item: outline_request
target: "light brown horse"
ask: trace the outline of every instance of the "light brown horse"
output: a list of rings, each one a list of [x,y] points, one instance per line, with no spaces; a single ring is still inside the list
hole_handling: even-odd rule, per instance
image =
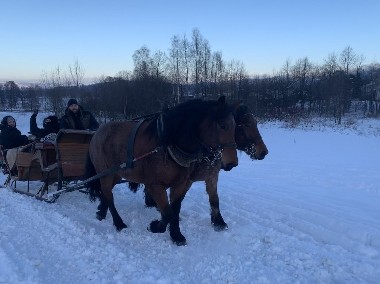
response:
[[[96,173],[101,173],[126,161],[128,154],[127,145],[130,138],[135,140],[133,153],[134,163],[129,167],[110,174],[90,183],[90,195],[93,200],[98,196],[101,202],[98,207],[97,217],[100,221],[105,218],[108,209],[110,210],[116,230],[121,230],[127,227],[115,208],[112,191],[113,187],[123,178],[132,182],[145,184],[150,195],[156,203],[161,213],[161,219],[150,222],[149,230],[155,233],[165,232],[168,224],[170,223],[170,235],[175,244],[182,245],[187,243],[179,228],[179,214],[182,201],[185,195],[195,163],[201,161],[204,157],[215,156],[220,157],[223,150],[221,166],[229,170],[238,164],[235,139],[235,124],[232,107],[224,102],[226,98],[222,97],[215,101],[192,100],[165,111],[160,115],[142,122],[136,131],[137,121],[112,122],[101,126],[90,142],[87,176],[92,176]],[[169,205],[166,190],[171,187],[171,202]],[[133,132],[137,133],[133,139]]]
[[[236,103],[234,114],[236,124],[235,135],[235,142],[236,140],[238,150],[243,151],[255,160],[263,160],[268,153],[268,150],[257,127],[257,122],[253,114],[247,106],[241,103]],[[189,182],[186,186],[188,191],[194,181],[205,181],[207,194],[208,193],[211,210],[211,222],[213,225],[215,230],[222,230],[228,228],[220,212],[219,203],[219,198],[217,190],[217,187],[219,172],[223,167],[220,161],[211,166],[205,161],[196,164],[192,172],[191,173]],[[149,207],[157,206],[147,192],[145,190],[145,204]],[[138,185],[129,183],[131,188],[136,188]]]

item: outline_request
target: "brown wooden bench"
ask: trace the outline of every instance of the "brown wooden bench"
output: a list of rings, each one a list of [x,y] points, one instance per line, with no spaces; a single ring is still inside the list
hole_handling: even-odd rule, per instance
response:
[[[56,143],[57,160],[58,176],[58,190],[62,189],[64,181],[74,181],[81,180],[84,178],[86,171],[86,161],[90,142],[95,131],[79,130],[72,130],[66,129],[60,131],[57,136]]]

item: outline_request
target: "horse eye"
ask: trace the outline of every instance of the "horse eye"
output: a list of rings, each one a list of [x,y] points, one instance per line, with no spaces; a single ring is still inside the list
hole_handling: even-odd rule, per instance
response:
[[[220,125],[221,129],[226,130],[227,129],[227,125],[223,123],[221,124]]]

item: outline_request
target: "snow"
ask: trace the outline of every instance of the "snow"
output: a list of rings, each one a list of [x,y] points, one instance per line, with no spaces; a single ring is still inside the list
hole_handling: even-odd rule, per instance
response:
[[[358,121],[355,128],[340,128],[325,126],[310,126],[294,129],[285,127],[278,123],[258,124],[270,154],[263,161],[252,161],[244,154],[239,154],[239,165],[230,172],[221,172],[219,184],[220,205],[222,214],[229,226],[228,230],[220,232],[214,231],[210,223],[208,198],[202,182],[195,183],[184,200],[181,213],[181,229],[187,240],[188,246],[180,247],[173,244],[168,233],[154,234],[146,229],[151,220],[159,218],[159,213],[154,209],[145,208],[142,189],[134,195],[125,185],[118,185],[114,190],[116,206],[128,228],[118,233],[114,228],[110,214],[101,222],[95,218],[97,203],[91,203],[87,195],[79,192],[63,193],[53,205],[16,193],[6,188],[0,188],[0,283],[380,283],[380,176],[379,172],[380,152],[380,120],[367,120]],[[28,132],[30,114],[12,114],[16,117],[18,128],[24,133]],[[6,178],[0,173],[0,183]],[[43,114],[37,117],[42,120]]]

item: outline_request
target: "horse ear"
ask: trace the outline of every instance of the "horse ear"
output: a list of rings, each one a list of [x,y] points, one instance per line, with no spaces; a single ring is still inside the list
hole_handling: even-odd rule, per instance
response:
[[[239,101],[234,101],[232,104],[232,106],[235,113],[239,107],[243,104],[243,100],[237,100]]]
[[[225,103],[225,96],[221,96],[218,100],[218,105],[224,105]]]

